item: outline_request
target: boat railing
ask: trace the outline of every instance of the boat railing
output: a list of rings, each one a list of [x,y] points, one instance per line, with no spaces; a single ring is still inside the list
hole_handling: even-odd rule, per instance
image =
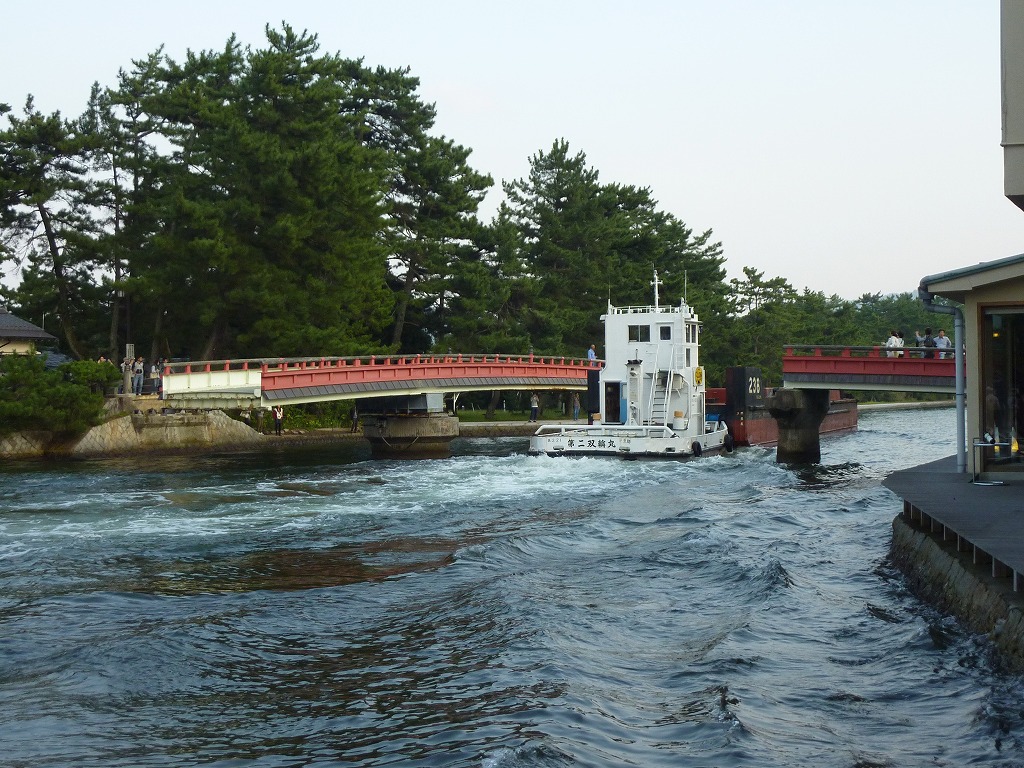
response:
[[[677,436],[668,426],[660,425],[639,426],[635,425],[603,424],[589,425],[564,424],[550,425],[541,425],[534,436],[549,436],[561,434],[571,436],[575,435],[586,436],[614,436],[618,438],[625,437],[648,437],[660,434],[673,437]]]
[[[679,306],[671,306],[673,305],[655,307],[650,305],[644,306],[635,306],[617,307],[613,306],[609,308],[611,314],[675,314],[684,313],[688,311],[687,305]]]

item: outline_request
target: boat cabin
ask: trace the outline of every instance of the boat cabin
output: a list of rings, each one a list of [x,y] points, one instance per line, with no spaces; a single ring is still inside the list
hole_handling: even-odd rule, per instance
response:
[[[684,302],[678,306],[610,307],[602,319],[605,329],[605,367],[602,373],[602,411],[605,423],[632,425],[669,425],[694,417],[703,418],[703,405],[698,396],[702,382],[698,357],[700,325],[697,315]]]

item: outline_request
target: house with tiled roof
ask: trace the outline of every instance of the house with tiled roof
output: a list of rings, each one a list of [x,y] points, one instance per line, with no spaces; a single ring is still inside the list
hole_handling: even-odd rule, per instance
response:
[[[54,336],[37,326],[12,314],[4,308],[0,306],[0,354],[25,354],[34,352],[37,344],[56,340]]]

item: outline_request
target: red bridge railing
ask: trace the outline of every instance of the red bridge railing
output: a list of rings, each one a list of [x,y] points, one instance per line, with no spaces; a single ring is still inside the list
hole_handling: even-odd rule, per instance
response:
[[[955,375],[955,362],[952,349],[941,350],[935,348],[909,347],[894,349],[883,346],[797,345],[784,345],[783,373],[832,374],[836,375],[891,374],[895,375],[949,377]],[[930,353],[934,357],[924,357]]]

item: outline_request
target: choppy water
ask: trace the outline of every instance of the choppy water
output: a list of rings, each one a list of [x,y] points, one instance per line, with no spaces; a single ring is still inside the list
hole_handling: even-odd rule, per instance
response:
[[[1024,689],[1021,678],[1000,672],[985,641],[910,596],[887,559],[891,521],[901,503],[879,484],[887,472],[949,455],[955,430],[953,410],[864,413],[858,434],[824,440],[822,466],[797,470],[776,465],[770,451],[752,449],[686,463],[528,457],[524,440],[460,441],[450,460],[405,463],[371,461],[365,449],[346,446],[312,452],[52,465],[10,464],[0,469],[0,763],[9,766],[472,766],[479,768],[593,766],[1024,766]]]

